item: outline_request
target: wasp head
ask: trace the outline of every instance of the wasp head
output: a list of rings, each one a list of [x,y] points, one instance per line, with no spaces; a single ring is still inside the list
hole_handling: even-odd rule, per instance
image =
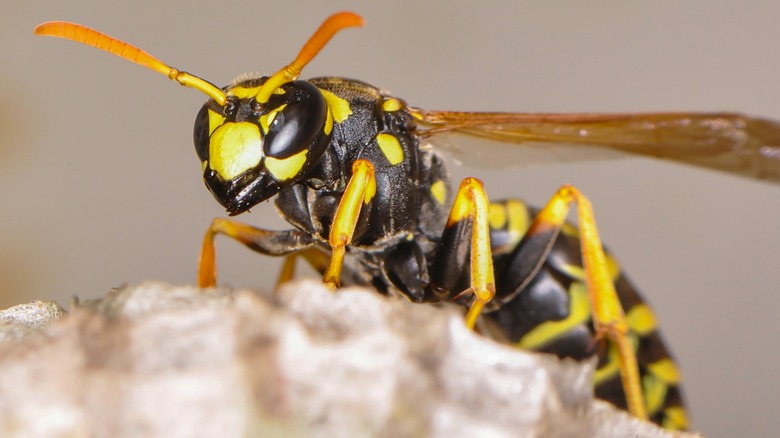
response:
[[[319,161],[330,142],[333,120],[324,97],[317,87],[306,81],[291,81],[276,89],[264,104],[257,101],[256,96],[266,78],[243,80],[225,89],[227,98],[225,105],[220,105],[212,99],[204,104],[197,116],[194,128],[195,149],[202,163],[205,184],[218,201],[226,208],[230,215],[236,215],[275,195],[283,188],[303,178]]]

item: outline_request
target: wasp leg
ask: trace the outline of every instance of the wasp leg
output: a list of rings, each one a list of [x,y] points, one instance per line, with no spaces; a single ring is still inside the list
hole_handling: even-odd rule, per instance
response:
[[[323,276],[329,264],[329,257],[319,249],[314,247],[310,247],[286,256],[277,281],[276,290],[283,284],[293,279],[295,275],[295,265],[298,258],[302,257],[316,270]]]
[[[495,296],[495,283],[489,233],[488,210],[488,199],[481,181],[474,178],[466,178],[462,182],[457,193],[431,269],[432,282],[434,289],[449,294],[453,292],[466,264],[466,258],[469,254],[470,287],[467,291],[475,295],[466,317],[466,326],[473,329],[479,315],[484,307]]]
[[[198,286],[203,287],[214,287],[216,284],[217,270],[214,240],[217,234],[222,234],[232,238],[253,250],[267,255],[280,256],[303,250],[313,245],[313,240],[305,234],[297,230],[273,231],[258,228],[223,218],[218,218],[213,220],[205,234],[200,255],[198,271]]]
[[[335,289],[340,283],[342,268],[346,250],[346,246],[350,244],[353,236],[362,205],[370,202],[376,192],[376,182],[374,174],[374,166],[366,160],[358,159],[353,163],[352,174],[337,209],[329,235],[329,242],[332,252],[329,264],[323,277],[323,282]]]
[[[617,351],[622,383],[626,396],[629,411],[636,417],[648,419],[641,387],[637,361],[632,343],[628,335],[629,327],[615,289],[612,270],[601,244],[596,225],[592,206],[587,198],[573,186],[565,185],[558,190],[548,203],[536,216],[523,239],[518,245],[519,252],[515,254],[514,260],[531,260],[531,263],[520,263],[513,265],[514,271],[513,276],[518,285],[503,291],[497,299],[503,301],[509,301],[526,286],[536,275],[549,254],[553,244],[564,225],[572,203],[577,205],[579,234],[583,265],[585,269],[585,280],[592,309],[592,318],[597,337],[603,337],[611,341]]]

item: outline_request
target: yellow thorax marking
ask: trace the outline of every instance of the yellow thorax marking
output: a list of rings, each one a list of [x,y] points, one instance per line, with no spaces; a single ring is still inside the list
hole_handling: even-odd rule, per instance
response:
[[[348,117],[352,115],[352,111],[350,107],[349,102],[329,91],[320,89],[320,91],[324,97],[335,121],[340,124],[345,121]]]
[[[258,165],[262,156],[262,139],[259,129],[255,124],[245,123],[225,123],[218,127],[211,136],[209,149],[210,167],[218,173],[224,180],[229,180]]]
[[[375,136],[380,149],[391,165],[396,165],[403,161],[404,157],[403,149],[397,137],[392,134],[386,133],[380,133]]]
[[[440,204],[444,204],[446,200],[447,190],[445,183],[441,179],[432,184],[430,189],[431,193],[436,200]]]
[[[382,104],[383,110],[387,112],[392,112],[397,111],[402,108],[402,104],[398,99],[390,97],[391,98],[385,98]]]

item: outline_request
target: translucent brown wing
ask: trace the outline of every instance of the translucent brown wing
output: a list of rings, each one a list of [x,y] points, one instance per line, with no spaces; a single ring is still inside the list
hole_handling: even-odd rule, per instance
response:
[[[605,148],[609,150],[672,160],[764,180],[780,183],[780,122],[729,113],[648,113],[626,114],[572,114],[494,113],[432,111],[410,108],[421,125],[420,136],[431,138],[443,133],[455,133],[530,146],[566,144],[569,148]]]

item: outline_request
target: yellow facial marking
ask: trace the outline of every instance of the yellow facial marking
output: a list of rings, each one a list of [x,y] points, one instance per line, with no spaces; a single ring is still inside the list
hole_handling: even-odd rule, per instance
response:
[[[590,316],[590,308],[587,289],[584,283],[578,282],[573,282],[569,289],[570,301],[569,314],[566,318],[556,321],[547,321],[540,324],[529,332],[518,341],[518,346],[527,349],[532,349],[541,347],[545,345],[568,332],[578,325],[585,323]]]
[[[434,182],[431,186],[430,191],[433,196],[439,204],[443,204],[446,202],[447,190],[445,183],[441,180]]]
[[[680,382],[680,374],[678,369],[671,359],[665,358],[650,364],[647,367],[651,373],[658,377],[659,379],[668,384],[676,384]]]
[[[398,139],[394,135],[387,133],[380,133],[375,136],[380,149],[391,165],[395,165],[403,161],[404,157],[404,153],[401,145]]]
[[[626,315],[626,319],[631,330],[642,336],[644,336],[656,329],[657,323],[654,314],[646,304],[638,304],[631,308]]]
[[[494,230],[500,230],[504,228],[507,222],[507,213],[504,205],[500,203],[490,203],[488,211],[488,217],[490,228]]]
[[[329,108],[332,113],[334,120],[339,124],[346,120],[352,113],[349,103],[344,99],[328,91],[320,89],[321,92],[324,97]]]
[[[687,417],[685,410],[681,407],[671,407],[664,410],[665,416],[662,426],[666,429],[675,430],[685,430],[689,429],[689,425]]]
[[[289,157],[283,158],[266,157],[265,166],[272,175],[279,181],[283,181],[288,180],[296,176],[302,168],[306,160],[307,150],[304,150]]]
[[[259,91],[261,86],[248,88],[239,86],[231,89],[226,93],[230,96],[235,96],[241,99],[245,99],[247,98],[254,97]]]
[[[211,136],[209,149],[210,167],[218,173],[225,180],[233,179],[242,173],[258,165],[262,156],[262,137],[257,126],[250,123],[225,123],[218,127]]]
[[[270,126],[273,122],[279,111],[282,111],[288,104],[283,104],[277,108],[259,117],[259,121],[263,132],[267,134]]]
[[[642,389],[645,399],[646,408],[649,415],[653,415],[663,406],[668,390],[668,385],[652,374],[646,374],[642,379]]]
[[[220,126],[226,121],[224,116],[213,111],[209,109],[207,110],[209,122],[209,136]]]
[[[382,107],[384,111],[388,112],[392,112],[397,111],[402,108],[402,104],[401,103],[398,99],[394,98],[386,98],[383,102]]]

